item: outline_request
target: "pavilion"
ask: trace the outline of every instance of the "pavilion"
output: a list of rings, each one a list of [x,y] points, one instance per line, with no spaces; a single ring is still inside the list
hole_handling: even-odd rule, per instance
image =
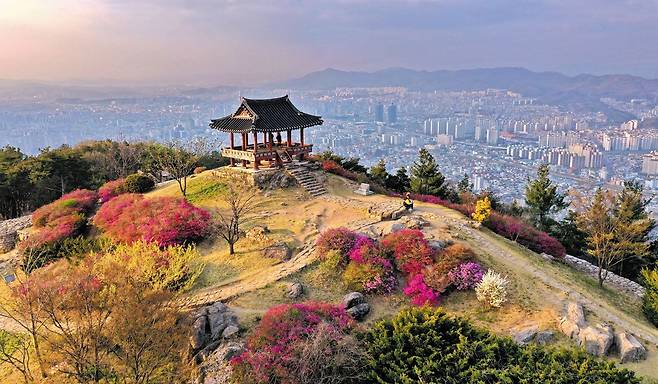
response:
[[[248,161],[255,170],[265,163],[269,166],[282,166],[284,162],[292,162],[295,157],[301,160],[307,155],[311,153],[313,145],[304,142],[304,129],[313,126],[320,125],[324,122],[320,117],[301,112],[295,107],[287,96],[269,99],[253,99],[241,98],[241,104],[233,114],[211,121],[210,127],[230,134],[230,145],[222,149],[222,156],[229,158],[231,166],[235,166],[236,160],[241,162],[243,167],[247,167]],[[292,134],[294,130],[299,130],[299,142],[293,142]],[[235,144],[235,134],[240,134],[241,140],[240,146]],[[286,132],[286,140],[282,141],[281,132]],[[254,140],[250,144],[250,135]],[[259,140],[260,133],[263,137]]]

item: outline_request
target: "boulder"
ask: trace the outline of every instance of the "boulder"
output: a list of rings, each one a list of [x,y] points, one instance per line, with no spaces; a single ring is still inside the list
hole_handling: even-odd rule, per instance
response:
[[[531,326],[522,329],[515,333],[513,337],[514,341],[521,345],[525,345],[531,342],[535,337],[538,331],[537,326]]]
[[[288,289],[287,296],[292,299],[296,299],[300,297],[301,297],[304,292],[304,290],[302,284],[298,282],[297,282],[290,284]]]
[[[283,242],[278,243],[274,244],[265,248],[262,253],[263,257],[269,258],[273,258],[285,262],[291,259],[292,253],[291,249]]]
[[[429,222],[422,217],[415,215],[411,215],[413,216],[403,216],[400,220],[404,225],[406,228],[411,229],[421,229],[429,225]]]
[[[565,318],[561,318],[559,323],[559,327],[560,331],[568,337],[572,339],[576,339],[580,332],[581,328],[574,322]]]
[[[619,332],[614,334],[614,342],[620,358],[621,363],[632,362],[636,362],[640,360],[646,359],[647,350],[632,334],[625,332]]]
[[[370,312],[370,308],[369,304],[364,302],[353,306],[349,308],[346,310],[349,315],[354,319],[358,321],[360,321]]]
[[[590,326],[581,329],[579,333],[579,341],[581,346],[585,348],[586,352],[596,356],[605,356],[608,352],[614,340],[612,329],[609,325],[603,324],[596,327]]]
[[[550,343],[554,340],[555,336],[553,331],[546,330],[544,331],[538,332],[535,336],[534,341],[536,344],[543,345]]]
[[[239,331],[239,329],[237,326],[233,325],[229,325],[223,330],[222,334],[222,338],[227,339],[236,336]]]
[[[342,302],[343,308],[348,309],[362,303],[365,303],[365,299],[364,295],[359,292],[351,292],[344,296]]]
[[[194,350],[198,350],[202,348],[206,344],[208,340],[208,336],[206,332],[207,326],[207,316],[201,316],[194,321],[192,325],[192,330],[190,338],[190,347]]]

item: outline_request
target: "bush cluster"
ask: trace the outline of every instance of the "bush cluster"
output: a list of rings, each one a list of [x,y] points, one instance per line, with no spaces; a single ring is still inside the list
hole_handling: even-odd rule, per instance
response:
[[[481,282],[485,272],[483,268],[476,262],[467,262],[459,265],[451,270],[448,274],[448,276],[457,290],[466,290],[473,289]]]
[[[492,307],[501,307],[507,300],[508,291],[507,290],[509,283],[508,279],[489,269],[482,277],[480,282],[475,287],[476,296],[478,300]]]
[[[160,246],[165,246],[193,242],[202,239],[207,233],[210,219],[210,215],[207,211],[192,205],[184,199],[171,197],[158,197],[148,199],[141,195],[133,194],[123,194],[104,204],[98,211],[94,219],[94,224],[104,231],[109,237],[118,242],[131,243],[139,241],[154,242]]]
[[[63,256],[63,244],[64,240],[78,236],[86,224],[87,215],[89,215],[95,206],[98,197],[95,192],[88,190],[76,190],[62,196],[57,200],[40,208],[33,213],[32,218],[34,229],[27,239],[21,242],[18,247],[22,255],[22,268],[28,272],[41,267],[50,261]]]
[[[642,271],[642,276],[643,284],[646,290],[643,299],[642,309],[648,320],[654,325],[658,327],[658,270],[654,269],[646,269]]]
[[[115,197],[126,192],[125,183],[125,178],[121,178],[111,181],[109,181],[102,185],[98,190],[98,195],[101,203],[105,203]]]
[[[514,241],[537,253],[545,253],[553,256],[557,258],[563,258],[566,253],[564,246],[556,239],[552,237],[545,232],[538,230],[531,225],[516,217],[493,211],[491,211],[489,217],[482,224],[497,234]],[[441,205],[458,211],[468,217],[472,217],[475,210],[473,204],[459,204],[448,201],[432,195],[426,195],[412,194],[412,198],[418,201]]]
[[[145,193],[150,191],[154,189],[155,185],[154,181],[151,177],[141,174],[136,173],[126,177],[123,189],[124,192],[129,193]]]
[[[365,356],[362,349],[351,335],[354,325],[353,321],[344,309],[330,304],[315,302],[280,305],[270,308],[248,338],[245,351],[232,360],[234,368],[233,381],[243,383],[346,383],[359,382],[359,378],[365,374]]]
[[[451,317],[440,310],[428,308],[411,308],[402,311],[393,319],[380,321],[367,333],[365,340],[369,355],[370,375],[368,382],[385,383],[531,383],[543,384],[598,383],[639,384],[640,380],[630,371],[617,368],[614,363],[593,357],[580,350],[555,350],[533,345],[520,346],[508,338],[502,338],[474,327],[464,320]]]

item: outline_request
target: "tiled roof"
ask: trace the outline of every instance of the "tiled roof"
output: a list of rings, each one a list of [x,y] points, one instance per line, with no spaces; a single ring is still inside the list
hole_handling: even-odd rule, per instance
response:
[[[225,132],[233,132],[240,133],[253,131],[260,132],[273,132],[284,131],[289,129],[294,130],[322,124],[322,119],[318,116],[311,115],[300,111],[291,103],[287,95],[282,97],[270,99],[252,99],[242,98],[240,106],[233,114],[217,119],[211,121],[210,127]]]

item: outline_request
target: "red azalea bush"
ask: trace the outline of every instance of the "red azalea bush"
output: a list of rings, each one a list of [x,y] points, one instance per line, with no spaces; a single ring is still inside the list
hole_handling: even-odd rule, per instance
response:
[[[93,223],[103,230],[113,239],[120,242],[131,243],[142,240],[148,242],[154,242],[161,246],[165,246],[196,241],[201,239],[207,234],[210,217],[208,212],[191,204],[184,199],[171,197],[161,197],[146,199],[142,195],[130,194],[125,194],[112,199],[100,208]]]
[[[123,193],[125,193],[125,179],[121,177],[120,179],[109,181],[101,186],[98,190],[98,193],[101,203],[105,203],[110,200]]]
[[[355,172],[349,171],[345,169],[339,164],[332,160],[325,160],[321,163],[323,170],[351,180],[356,181],[359,179],[359,175]]]
[[[433,263],[434,250],[429,244],[420,230],[405,229],[401,231],[396,232],[386,235],[382,240],[382,245],[391,251],[396,261],[398,269],[412,276],[421,272],[427,266]]]
[[[453,283],[449,276],[449,272],[461,264],[474,258],[475,256],[471,249],[461,244],[453,244],[438,252],[435,263],[424,269],[422,273],[426,284],[437,292],[442,293]]]
[[[329,251],[334,250],[339,252],[343,258],[343,265],[347,264],[348,260],[348,255],[360,235],[353,231],[343,227],[331,228],[326,230],[319,235],[316,241],[316,250],[322,260],[325,257]]]
[[[344,309],[334,305],[318,302],[307,302],[301,303],[280,305],[270,308],[265,314],[259,324],[247,339],[245,351],[233,359],[232,363],[242,375],[250,378],[239,382],[272,383],[298,383],[300,363],[307,359],[299,346],[315,336],[318,331],[322,329],[334,337],[334,344],[339,343],[341,339],[349,335],[353,329],[354,322]],[[335,360],[330,351],[329,360]]]
[[[544,232],[538,230],[519,219],[514,217],[493,212],[485,225],[494,232],[518,243],[537,253],[545,253],[553,256],[557,258],[563,258],[566,253],[564,246],[556,239]]]
[[[405,295],[411,297],[412,304],[417,306],[430,305],[434,305],[438,303],[439,297],[434,291],[434,290],[425,283],[424,278],[422,274],[415,274],[408,282],[403,291]]]

